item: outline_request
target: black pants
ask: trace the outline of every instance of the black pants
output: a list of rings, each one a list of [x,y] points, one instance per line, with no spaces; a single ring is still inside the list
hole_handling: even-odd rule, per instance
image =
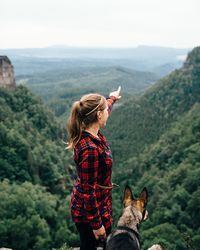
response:
[[[97,241],[93,233],[93,231],[89,223],[75,223],[80,236],[80,250],[96,250],[98,245],[101,245],[105,250],[106,242],[106,241],[103,242]],[[105,231],[107,236],[110,234],[111,230],[111,228]]]

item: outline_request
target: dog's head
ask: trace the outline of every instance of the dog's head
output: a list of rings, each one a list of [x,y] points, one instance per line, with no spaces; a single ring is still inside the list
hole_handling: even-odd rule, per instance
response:
[[[144,187],[140,194],[138,199],[135,199],[129,186],[126,186],[124,191],[124,195],[123,200],[124,207],[131,206],[138,210],[142,215],[142,220],[146,220],[148,217],[148,211],[146,209],[147,204],[148,200],[148,192],[146,187]]]

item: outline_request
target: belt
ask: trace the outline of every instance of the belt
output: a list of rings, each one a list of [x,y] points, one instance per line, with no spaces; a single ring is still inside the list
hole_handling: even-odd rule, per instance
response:
[[[105,185],[96,184],[96,186],[102,189],[112,189],[114,187],[118,187],[120,186],[114,183],[113,182],[111,186],[103,186]]]

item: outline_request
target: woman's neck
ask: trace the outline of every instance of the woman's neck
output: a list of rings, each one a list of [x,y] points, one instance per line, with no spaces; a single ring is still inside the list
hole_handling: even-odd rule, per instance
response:
[[[98,137],[99,125],[98,124],[94,124],[89,127],[84,130],[92,134],[93,136]]]

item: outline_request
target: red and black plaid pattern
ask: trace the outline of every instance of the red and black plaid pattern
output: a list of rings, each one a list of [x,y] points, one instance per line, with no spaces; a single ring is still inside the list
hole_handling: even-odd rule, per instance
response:
[[[103,224],[106,228],[110,228],[112,223],[112,189],[101,189],[96,185],[99,184],[105,186],[111,186],[112,162],[112,154],[108,144],[105,137],[99,131],[98,136],[99,138],[95,137],[91,134],[85,131],[84,131],[80,140],[76,146],[74,152],[74,160],[76,164],[77,170],[77,180],[74,184],[71,201],[71,210],[72,218],[74,222],[89,222],[94,230],[100,228]],[[107,100],[109,113],[111,112],[112,106],[117,99],[114,97],[109,97]]]

